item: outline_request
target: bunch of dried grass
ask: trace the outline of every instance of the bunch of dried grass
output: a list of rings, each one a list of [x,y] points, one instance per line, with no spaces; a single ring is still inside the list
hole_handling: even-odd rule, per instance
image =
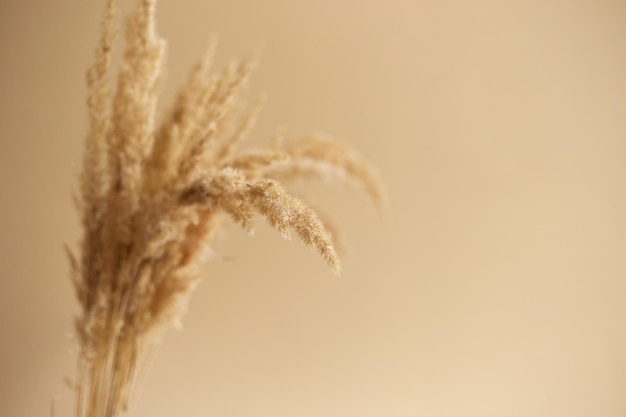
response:
[[[178,319],[199,276],[203,251],[225,215],[248,230],[252,230],[255,214],[259,214],[287,238],[292,233],[317,250],[338,274],[340,267],[328,230],[308,205],[286,192],[282,184],[297,178],[322,176],[359,185],[382,207],[383,201],[380,185],[368,165],[350,148],[315,134],[288,146],[283,146],[281,134],[273,139],[266,149],[237,153],[237,146],[248,135],[261,106],[242,114],[241,97],[256,62],[255,57],[228,67],[216,76],[209,72],[214,51],[214,42],[190,73],[173,106],[157,126],[156,119],[157,88],[166,44],[155,33],[155,0],[138,0],[125,25],[126,49],[115,89],[110,88],[117,7],[116,0],[108,0],[94,63],[88,71],[88,104],[90,128],[87,136],[80,186],[79,208],[84,232],[79,258],[70,254],[73,282],[81,309],[75,325],[80,349],[78,360],[76,415],[92,417],[123,416],[127,412],[139,361],[155,331]]]

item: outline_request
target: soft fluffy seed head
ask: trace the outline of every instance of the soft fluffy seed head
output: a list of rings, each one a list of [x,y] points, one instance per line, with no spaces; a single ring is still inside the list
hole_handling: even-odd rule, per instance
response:
[[[210,72],[216,44],[211,42],[205,54],[191,71],[171,108],[157,124],[156,109],[165,43],[155,32],[156,0],[138,0],[125,25],[125,49],[116,83],[111,78],[117,4],[116,0],[107,0],[100,41],[87,77],[87,96],[89,123],[81,176],[79,205],[83,228],[79,257],[68,251],[73,282],[81,310],[75,322],[80,348],[76,416],[107,417],[124,415],[131,400],[134,375],[145,346],[157,330],[175,322],[184,310],[190,294],[201,276],[200,264],[213,235],[225,217],[252,233],[256,216],[260,216],[285,237],[293,235],[319,252],[329,265],[339,274],[340,265],[328,228],[304,201],[290,194],[283,185],[297,178],[320,177],[361,186],[379,206],[384,207],[382,187],[370,167],[355,152],[333,140],[314,135],[284,146],[282,129],[265,148],[239,152],[240,146],[249,135],[262,107],[263,99],[246,111],[242,98],[258,58],[256,54],[243,61],[234,63],[217,74]]]

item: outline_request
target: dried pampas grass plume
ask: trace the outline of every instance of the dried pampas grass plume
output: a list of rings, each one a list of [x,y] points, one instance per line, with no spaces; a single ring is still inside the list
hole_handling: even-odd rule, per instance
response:
[[[108,0],[94,62],[87,73],[89,125],[80,180],[79,207],[83,230],[79,257],[69,253],[73,282],[81,310],[75,324],[80,348],[76,389],[76,416],[107,417],[127,415],[136,374],[147,343],[156,331],[178,319],[193,288],[199,279],[202,255],[225,215],[250,232],[258,214],[287,239],[293,234],[317,251],[338,274],[340,265],[327,227],[307,204],[287,192],[283,185],[297,178],[321,177],[360,186],[384,211],[385,203],[379,182],[368,165],[353,151],[341,144],[320,135],[312,135],[285,147],[280,133],[263,149],[237,153],[238,145],[248,136],[261,107],[261,103],[242,113],[242,96],[256,63],[256,56],[230,66],[215,76],[210,71],[216,43],[211,42],[207,52],[190,73],[172,107],[158,125],[156,121],[157,88],[160,78],[166,43],[155,33],[155,0],[138,0],[125,25],[125,50],[115,89],[111,88],[112,58],[118,2]]]

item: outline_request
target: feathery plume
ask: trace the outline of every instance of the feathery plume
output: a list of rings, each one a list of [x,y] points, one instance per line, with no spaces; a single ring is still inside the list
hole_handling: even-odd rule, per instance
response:
[[[135,376],[147,346],[160,331],[178,320],[201,274],[201,262],[213,235],[226,216],[251,233],[258,214],[287,239],[293,234],[307,245],[317,250],[337,274],[341,269],[328,228],[308,205],[288,192],[281,184],[302,177],[324,177],[353,183],[363,188],[381,208],[386,205],[381,186],[368,164],[345,145],[319,136],[312,136],[285,147],[281,131],[265,149],[238,152],[239,144],[250,134],[263,102],[242,113],[242,99],[258,56],[230,65],[216,75],[210,72],[216,43],[211,41],[204,56],[193,68],[171,108],[157,125],[156,109],[165,43],[155,32],[156,0],[138,0],[125,25],[125,51],[114,91],[111,76],[117,6],[116,0],[107,0],[100,39],[87,78],[87,102],[89,121],[80,184],[79,207],[83,229],[79,257],[68,251],[72,280],[81,309],[75,323],[80,348],[76,385],[76,417],[117,417],[127,415],[134,392]]]

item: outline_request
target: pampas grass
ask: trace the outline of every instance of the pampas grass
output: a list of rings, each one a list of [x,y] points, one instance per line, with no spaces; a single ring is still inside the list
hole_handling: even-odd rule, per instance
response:
[[[191,71],[172,106],[158,123],[156,115],[157,93],[166,44],[155,32],[155,0],[138,0],[125,25],[125,47],[120,70],[113,89],[112,58],[116,37],[117,1],[108,0],[94,62],[87,72],[89,131],[86,138],[78,201],[83,233],[78,256],[69,252],[73,282],[80,308],[75,325],[80,349],[76,383],[76,416],[107,417],[127,415],[137,371],[147,345],[167,326],[179,319],[191,292],[201,276],[201,261],[212,236],[225,217],[251,232],[259,215],[287,239],[294,235],[319,253],[337,274],[341,269],[329,230],[310,206],[287,191],[285,186],[295,179],[320,177],[361,187],[383,209],[384,200],[378,180],[368,165],[348,147],[321,135],[312,135],[284,145],[281,132],[263,149],[238,152],[239,145],[250,133],[261,107],[260,103],[246,111],[242,104],[242,97],[257,61],[256,56],[229,66],[217,74],[210,72],[216,43],[211,43],[206,53]]]

